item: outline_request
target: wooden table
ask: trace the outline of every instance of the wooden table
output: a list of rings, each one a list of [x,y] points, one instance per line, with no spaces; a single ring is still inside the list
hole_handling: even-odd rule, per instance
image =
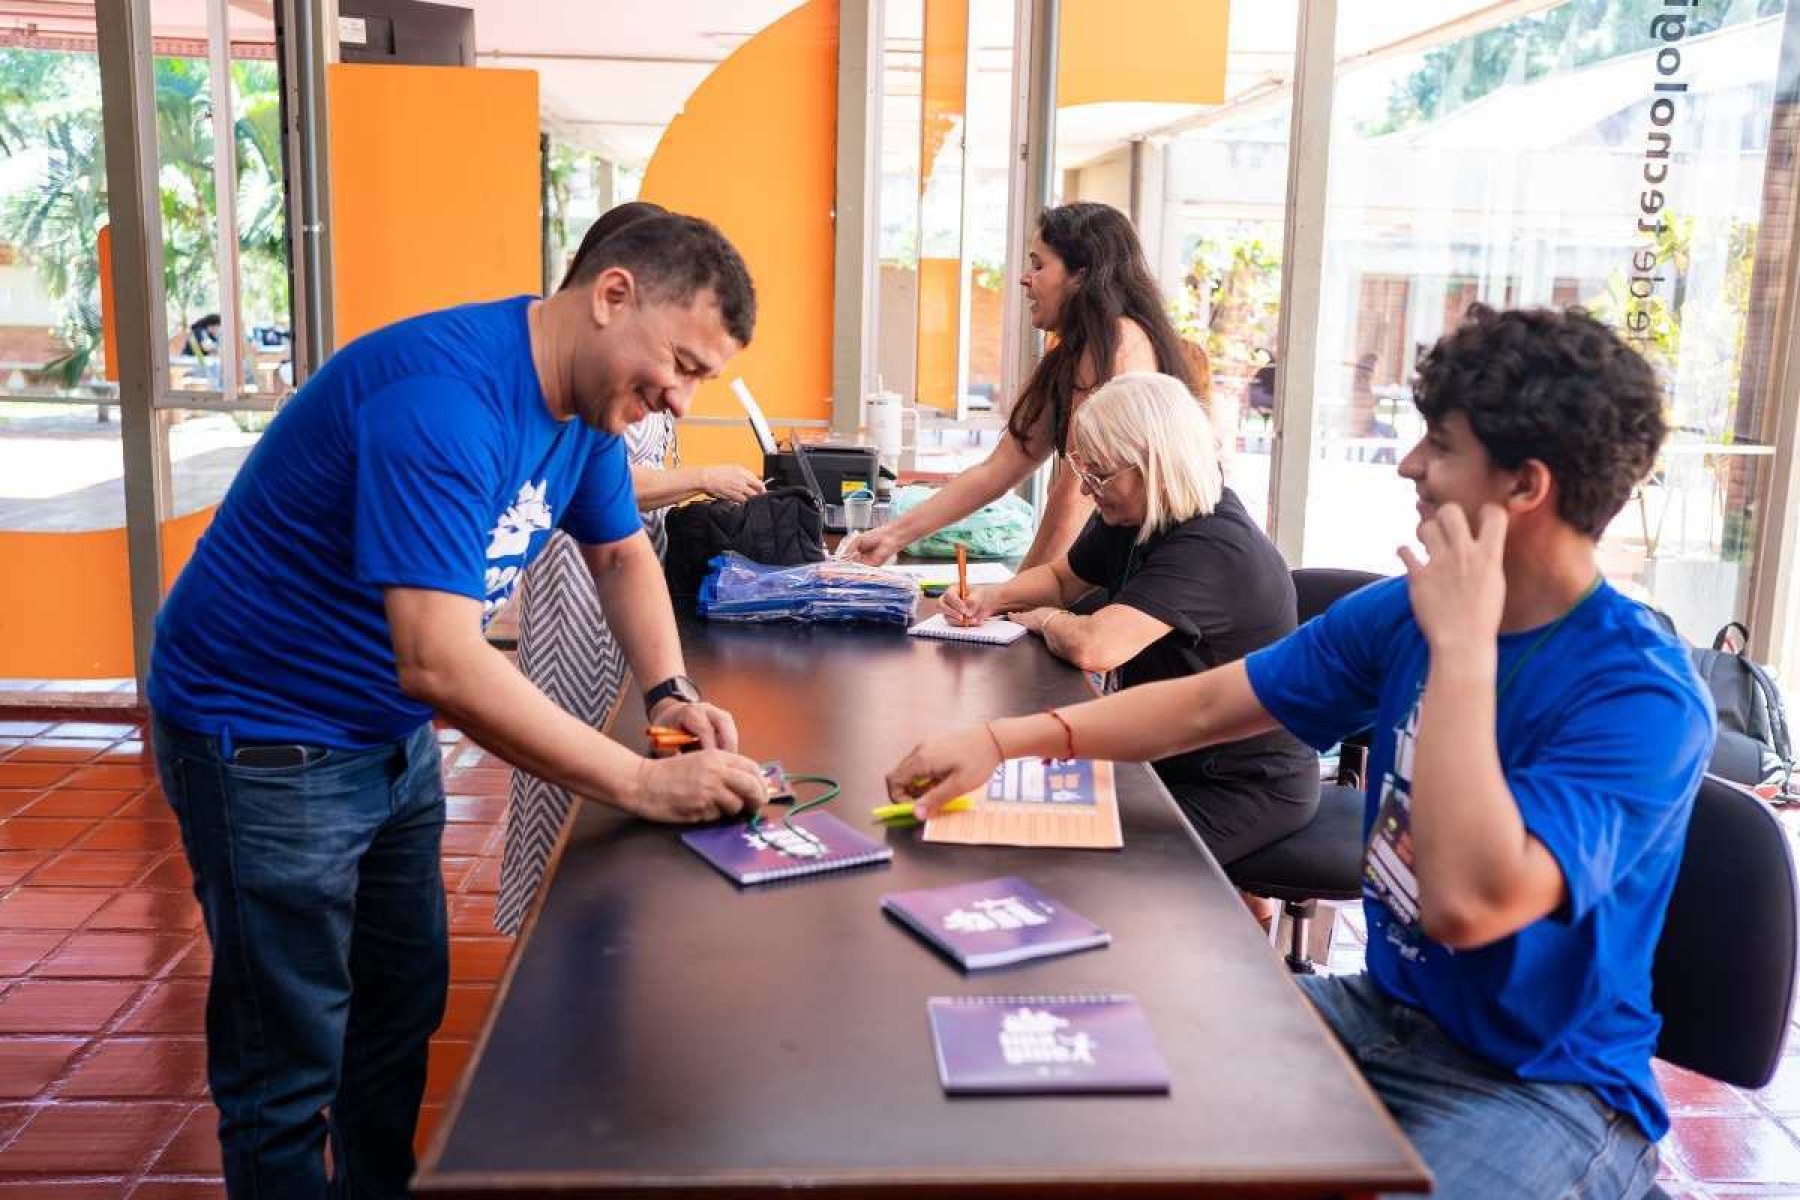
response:
[[[801,1189],[811,1196],[1317,1196],[1426,1189],[1427,1172],[1292,983],[1236,895],[1147,767],[1119,769],[1124,851],[1092,852],[926,846],[915,831],[890,831],[893,865],[738,892],[677,840],[677,832],[588,805],[574,820],[542,905],[526,931],[471,1063],[415,1183],[419,1195],[764,1196]],[[747,753],[844,782],[838,815],[865,826],[886,769],[923,734],[976,719],[1086,699],[1084,678],[1029,638],[1001,649],[907,638],[892,628],[711,625],[682,618],[687,663],[710,697],[737,715]],[[1074,993],[1128,991],[1142,1003],[1174,1076],[1167,1097],[946,1098],[939,1087],[924,1009],[928,995]],[[1010,873],[1020,874],[1112,932],[1115,944],[1103,950],[965,977],[880,913],[880,894]],[[640,730],[636,695],[626,696],[619,727]]]

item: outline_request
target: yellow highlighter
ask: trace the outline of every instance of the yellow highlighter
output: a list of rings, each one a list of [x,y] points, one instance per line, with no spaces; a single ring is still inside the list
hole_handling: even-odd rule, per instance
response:
[[[872,810],[872,819],[882,821],[913,817],[915,805],[911,802],[902,802],[878,806]],[[967,811],[973,807],[973,796],[964,795],[953,799],[942,806],[937,812],[944,813]]]

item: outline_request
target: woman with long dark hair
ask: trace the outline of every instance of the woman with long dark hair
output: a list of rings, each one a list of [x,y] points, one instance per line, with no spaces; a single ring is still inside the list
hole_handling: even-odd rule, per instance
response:
[[[933,497],[884,526],[857,535],[844,547],[846,555],[873,565],[888,562],[904,546],[971,513],[1021,483],[1053,453],[1060,459],[1038,531],[1020,569],[1046,564],[1066,552],[1094,509],[1063,462],[1071,420],[1085,397],[1118,373],[1147,370],[1173,376],[1194,392],[1197,384],[1190,358],[1163,309],[1161,296],[1127,216],[1102,203],[1079,202],[1046,209],[1040,216],[1021,279],[1032,324],[1055,338],[1022,390],[999,444],[985,462],[955,477]]]

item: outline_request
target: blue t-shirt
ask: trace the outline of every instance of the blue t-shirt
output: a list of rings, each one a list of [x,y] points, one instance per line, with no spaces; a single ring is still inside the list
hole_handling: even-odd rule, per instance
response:
[[[1404,578],[1374,584],[1332,605],[1323,616],[1246,660],[1251,686],[1268,713],[1320,750],[1359,730],[1371,728],[1364,889],[1370,976],[1388,996],[1425,1012],[1468,1051],[1524,1079],[1588,1085],[1609,1106],[1632,1117],[1652,1141],[1666,1133],[1668,1119],[1650,1065],[1661,1022],[1651,1005],[1651,964],[1681,857],[1688,820],[1714,736],[1713,708],[1682,647],[1642,606],[1603,585],[1545,638],[1546,627],[1499,637],[1497,745],[1506,780],[1527,828],[1557,859],[1568,897],[1561,909],[1484,948],[1456,952],[1426,937],[1420,929],[1410,841],[1412,752],[1429,648],[1414,619]]]
[[[246,461],[159,615],[148,694],[157,713],[182,728],[226,738],[359,748],[399,739],[430,718],[430,709],[401,692],[383,598],[384,585],[449,592],[483,601],[484,620],[511,594],[522,571],[557,526],[589,545],[618,541],[641,530],[623,440],[549,413],[533,364],[526,317],[530,296],[431,313],[375,331],[343,348],[284,406]]]

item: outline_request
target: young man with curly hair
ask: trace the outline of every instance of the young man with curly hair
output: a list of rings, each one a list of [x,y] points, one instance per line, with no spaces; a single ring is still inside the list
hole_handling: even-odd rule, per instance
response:
[[[1665,433],[1660,387],[1650,366],[1614,333],[1581,312],[1493,311],[1478,306],[1422,360],[1414,394],[1428,433],[1398,467],[1416,489],[1425,560],[1401,548],[1406,577],[1368,586],[1278,644],[1196,677],[1145,686],[1063,711],[998,721],[923,743],[889,776],[889,790],[929,810],[986,778],[998,756],[1066,753],[1144,761],[1285,727],[1318,748],[1372,727],[1364,897],[1369,929],[1368,973],[1298,981],[1431,1168],[1441,1197],[1639,1196],[1650,1186],[1667,1117],[1650,1065],[1661,1021],[1651,1006],[1651,964],[1714,730],[1714,711],[1681,646],[1646,609],[1605,584],[1596,562],[1597,539],[1651,466]]]

